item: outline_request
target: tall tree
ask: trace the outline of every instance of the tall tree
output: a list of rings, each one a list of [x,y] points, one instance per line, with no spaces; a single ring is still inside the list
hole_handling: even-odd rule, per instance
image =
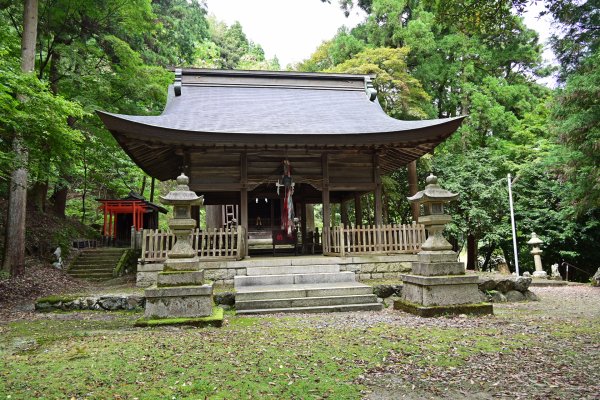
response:
[[[13,137],[13,147],[15,167],[11,175],[9,194],[8,213],[5,238],[5,253],[3,263],[3,270],[10,271],[11,276],[16,276],[24,273],[25,259],[25,233],[28,171],[27,166],[29,154],[24,142],[23,132],[17,131]],[[33,73],[35,66],[35,55],[37,35],[38,13],[38,0],[24,0],[23,29],[21,44],[21,71],[25,73]],[[18,100],[25,103],[27,98],[20,94]]]

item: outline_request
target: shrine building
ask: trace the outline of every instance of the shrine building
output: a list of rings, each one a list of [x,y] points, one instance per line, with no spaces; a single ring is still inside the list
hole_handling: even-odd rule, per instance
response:
[[[374,254],[386,255],[416,252],[425,234],[421,225],[401,226],[383,220],[381,176],[389,174],[428,153],[458,129],[464,117],[411,121],[398,120],[386,115],[378,102],[371,75],[195,69],[177,69],[174,84],[169,86],[167,103],[162,114],[155,116],[136,116],[98,112],[102,121],[131,159],[150,176],[163,181],[175,179],[182,172],[190,178],[190,189],[203,196],[206,209],[206,226],[197,231],[197,235],[221,235],[219,240],[206,238],[198,255],[211,259],[243,259],[254,242],[289,242],[292,234],[302,253],[320,251],[325,255],[340,256]],[[316,240],[313,207],[322,204],[322,238]],[[372,221],[365,218],[360,199],[367,194],[373,194]],[[332,207],[336,203],[341,211],[341,223],[333,224]],[[147,260],[160,259],[161,255],[147,255]],[[353,216],[346,213],[351,202],[354,210]],[[203,246],[213,251],[201,254]],[[145,249],[149,249],[150,231]]]

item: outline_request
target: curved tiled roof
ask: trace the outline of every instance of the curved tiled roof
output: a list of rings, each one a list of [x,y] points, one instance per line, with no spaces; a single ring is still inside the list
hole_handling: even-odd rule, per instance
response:
[[[176,72],[175,84],[170,86],[167,104],[162,114],[157,116],[135,116],[98,112],[101,119],[129,155],[146,171],[154,171],[156,176],[164,176],[157,171],[163,167],[148,164],[153,161],[152,152],[163,151],[165,167],[170,162],[166,147],[174,148],[220,146],[248,147],[257,146],[378,147],[386,150],[382,160],[385,169],[390,170],[418,158],[431,150],[458,129],[464,117],[413,121],[398,120],[387,116],[375,98],[369,75],[357,75],[259,71],[236,71],[186,69]],[[389,169],[385,166],[386,160],[390,165]]]

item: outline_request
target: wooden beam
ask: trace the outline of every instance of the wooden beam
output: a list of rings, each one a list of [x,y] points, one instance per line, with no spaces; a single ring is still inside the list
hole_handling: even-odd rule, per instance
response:
[[[209,184],[203,183],[190,184],[191,190],[198,192],[224,192],[231,191],[236,192],[242,190],[242,185],[239,183],[213,183]]]

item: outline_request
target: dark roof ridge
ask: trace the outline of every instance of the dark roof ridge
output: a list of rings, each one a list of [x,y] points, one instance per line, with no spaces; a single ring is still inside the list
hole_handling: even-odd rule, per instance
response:
[[[235,76],[246,77],[275,77],[296,78],[305,79],[310,78],[318,80],[320,79],[331,80],[358,80],[363,81],[365,77],[375,78],[375,74],[347,74],[335,73],[313,72],[283,71],[257,70],[235,70],[215,69],[193,68],[180,68],[183,76],[195,76],[199,75],[210,76],[222,76],[231,77]],[[174,68],[173,70],[180,69],[178,68]]]

